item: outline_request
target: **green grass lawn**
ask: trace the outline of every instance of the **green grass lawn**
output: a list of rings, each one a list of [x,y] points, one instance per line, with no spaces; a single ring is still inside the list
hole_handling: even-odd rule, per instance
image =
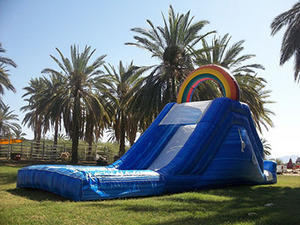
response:
[[[155,197],[103,201],[73,202],[62,198],[58,196],[44,191],[28,189],[16,189],[16,178],[18,167],[3,165],[0,164],[0,224],[113,224],[188,224],[212,224],[216,225],[225,224],[245,224],[300,225],[300,177],[292,176],[279,176],[277,185],[248,186],[230,187],[222,189],[202,190],[195,192],[182,193]],[[272,206],[264,206],[270,202]]]

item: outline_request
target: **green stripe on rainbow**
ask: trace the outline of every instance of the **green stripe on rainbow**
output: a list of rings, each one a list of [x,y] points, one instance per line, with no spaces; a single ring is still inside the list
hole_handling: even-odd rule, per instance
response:
[[[206,65],[200,67],[189,74],[181,86],[177,98],[177,103],[190,102],[194,91],[200,83],[206,80],[211,80],[217,83],[221,89],[224,96],[235,100],[239,101],[239,97],[240,93],[238,84],[234,78],[227,70],[220,66],[214,65]]]

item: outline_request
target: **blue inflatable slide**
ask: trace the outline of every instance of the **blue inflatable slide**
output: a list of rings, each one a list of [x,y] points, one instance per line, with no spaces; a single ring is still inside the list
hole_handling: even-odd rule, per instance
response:
[[[35,188],[49,191],[70,199],[77,201],[159,195],[166,193],[189,191],[204,188],[238,184],[247,184],[251,185],[276,183],[276,163],[271,161],[263,161],[263,146],[257,133],[248,105],[223,97],[209,101],[178,103],[168,103],[151,125],[128,151],[117,161],[111,165],[105,167],[87,166],[53,165],[38,165],[25,167],[18,171],[17,188]]]

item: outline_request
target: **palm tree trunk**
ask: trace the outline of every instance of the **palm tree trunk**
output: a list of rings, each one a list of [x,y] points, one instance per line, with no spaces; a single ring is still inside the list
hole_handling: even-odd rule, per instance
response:
[[[172,77],[172,84],[171,82],[172,87],[172,91],[171,102],[176,102],[176,94],[177,96],[176,90],[175,81],[175,77]]]
[[[94,127],[95,119],[92,114],[87,114],[86,119],[86,124],[85,135],[85,139],[88,144],[88,153],[86,159],[87,160],[93,160],[92,153],[93,135]]]
[[[54,140],[53,145],[56,150],[56,148],[58,140],[58,134],[59,122],[59,118],[57,118],[55,122],[54,133]]]
[[[131,113],[129,117],[127,120],[128,120],[127,123],[127,134],[130,144],[131,147],[134,143],[136,138],[136,134],[138,129],[138,120],[139,119],[135,118]]]
[[[167,82],[166,94],[167,96],[165,100],[166,100],[164,104],[166,104],[173,101],[173,94],[172,81],[170,77]]]
[[[92,153],[92,145],[93,141],[91,138],[88,142],[88,155],[87,160],[93,160]]]
[[[35,112],[34,127],[34,141],[37,141],[38,131],[38,116],[36,112]]]
[[[121,118],[120,133],[120,138],[119,153],[119,157],[121,157],[125,152],[125,137],[126,127],[126,123],[125,119],[124,112],[121,112]]]
[[[78,162],[78,150],[79,136],[79,132],[80,114],[80,99],[78,95],[78,90],[75,94],[75,99],[74,103],[73,116],[72,114],[73,119],[72,144],[72,158],[71,162],[74,164],[77,164]]]
[[[136,132],[131,132],[130,136],[129,134],[129,138],[130,146],[132,146],[135,142],[136,136]]]
[[[88,132],[89,132],[88,138],[87,143],[88,141],[88,156],[87,160],[93,160],[92,153],[93,136],[93,126],[94,125],[90,124]]]
[[[37,154],[38,155],[40,151],[40,147],[41,133],[42,129],[41,128],[41,119],[39,115],[36,120],[35,129],[35,137],[34,141],[35,139],[34,148],[35,154]]]
[[[36,127],[36,141],[39,145],[41,139],[42,127],[41,116],[38,116]]]

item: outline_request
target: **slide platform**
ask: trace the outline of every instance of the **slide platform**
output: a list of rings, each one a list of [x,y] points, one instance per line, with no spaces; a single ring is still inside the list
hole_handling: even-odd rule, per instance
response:
[[[155,120],[130,149],[117,161],[111,165],[105,167],[89,166],[54,165],[37,165],[25,167],[18,171],[17,188],[35,188],[48,191],[76,201],[159,195],[166,193],[180,192],[212,187],[220,187],[230,185],[250,184],[249,185],[268,184],[277,183],[275,162],[263,160],[263,147],[254,125],[249,108],[246,104],[224,97],[209,101],[178,103],[168,103]]]

